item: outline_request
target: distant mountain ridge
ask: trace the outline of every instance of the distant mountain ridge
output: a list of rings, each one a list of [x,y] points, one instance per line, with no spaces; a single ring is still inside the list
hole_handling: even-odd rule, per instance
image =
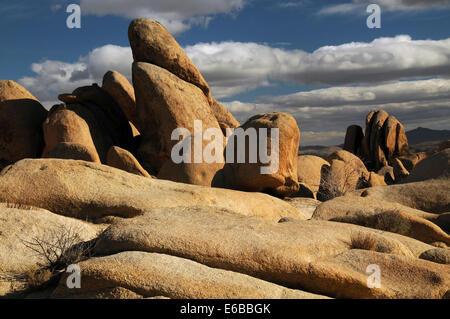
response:
[[[406,133],[409,145],[411,145],[429,142],[439,142],[444,141],[450,139],[450,130],[434,130],[426,128],[419,127],[415,129],[407,132]]]

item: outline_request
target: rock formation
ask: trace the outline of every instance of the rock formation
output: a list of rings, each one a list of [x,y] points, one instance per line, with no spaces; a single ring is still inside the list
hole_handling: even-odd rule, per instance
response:
[[[239,137],[229,137],[225,153],[232,151],[232,158],[226,158],[227,162],[223,170],[219,172],[214,181],[213,186],[256,192],[265,192],[281,197],[296,193],[299,189],[297,170],[297,156],[300,139],[300,131],[295,120],[291,115],[284,113],[269,113],[254,116],[240,127],[245,132],[253,129],[255,140],[251,144],[251,137],[245,138],[245,148],[239,141]],[[240,163],[239,156],[246,160]],[[273,136],[270,134],[279,134]]]
[[[0,80],[0,168],[13,163],[24,158],[33,158],[40,157],[44,146],[41,126],[45,119],[47,112],[34,96],[21,86],[13,81]]]
[[[450,298],[450,185],[449,181],[450,151],[446,142],[432,155],[410,153],[403,126],[395,117],[383,111],[374,111],[367,116],[365,131],[357,125],[348,127],[343,150],[337,150],[325,159],[314,156],[299,156],[300,129],[291,114],[277,112],[254,115],[241,125],[225,107],[212,96],[208,83],[169,32],[159,22],[141,18],[133,21],[128,30],[134,61],[132,68],[133,84],[115,70],[106,73],[101,87],[95,84],[58,96],[64,104],[53,106],[48,113],[32,94],[13,81],[0,81],[0,289],[0,297],[51,298],[300,298]],[[381,287],[373,289],[368,286],[368,265],[377,265],[382,271]],[[79,265],[81,272],[81,289],[68,289],[69,265]],[[228,136],[231,128],[236,135]]]
[[[349,126],[346,133],[344,149],[351,152],[356,155],[360,156],[367,164],[369,168],[377,170],[387,165],[392,165],[392,161],[397,157],[411,155],[408,145],[407,139],[403,125],[393,116],[382,110],[370,112],[366,118],[366,124],[365,133],[362,132],[362,128],[356,125]]]

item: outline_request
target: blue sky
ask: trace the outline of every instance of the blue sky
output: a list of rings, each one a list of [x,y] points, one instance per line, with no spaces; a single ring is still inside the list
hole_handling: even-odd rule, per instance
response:
[[[437,129],[450,129],[450,0],[384,0],[376,1],[354,0],[329,1],[297,0],[274,1],[264,0],[146,0],[17,1],[13,2],[0,0],[0,30],[2,38],[0,78],[18,81],[32,92],[48,107],[57,102],[57,94],[70,92],[79,86],[101,81],[102,75],[110,69],[115,69],[131,78],[131,59],[127,34],[128,25],[133,18],[143,16],[159,20],[171,31],[211,85],[213,94],[229,108],[241,122],[258,112],[283,111],[293,114],[298,121],[302,134],[301,145],[316,144],[332,145],[342,143],[346,127],[351,124],[363,125],[365,116],[371,109],[383,108],[403,122],[408,130],[421,126]],[[71,3],[82,4],[81,29],[68,29],[66,7]],[[369,29],[366,24],[367,17],[366,6],[371,3],[379,3],[381,10],[381,29]]]

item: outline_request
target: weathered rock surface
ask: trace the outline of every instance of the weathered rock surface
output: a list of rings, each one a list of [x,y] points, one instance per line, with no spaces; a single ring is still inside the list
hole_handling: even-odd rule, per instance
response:
[[[298,166],[297,170],[298,178],[298,183],[302,184],[312,192],[315,196],[319,189],[324,168],[330,166],[329,162],[317,156],[307,155],[302,156],[298,156]]]
[[[35,239],[43,240],[55,238],[56,234],[69,231],[79,235],[81,240],[86,241],[93,239],[100,229],[99,226],[91,225],[81,221],[62,216],[57,215],[43,209],[28,207],[21,205],[0,203],[0,296],[4,296],[10,294],[20,291],[27,287],[26,279],[24,276],[26,272],[39,268],[38,264],[44,262],[43,258],[25,246],[30,242],[34,242]]]
[[[171,157],[172,149],[180,141],[171,139],[172,133],[175,129],[182,128],[186,129],[193,135],[195,121],[201,121],[202,125],[198,134],[202,134],[208,129],[213,128],[218,129],[221,136],[217,138],[223,139],[218,122],[212,113],[209,103],[200,89],[193,85],[180,79],[166,70],[154,65],[147,63],[138,62],[133,64],[133,81],[136,92],[138,113],[143,126],[141,143],[137,153],[138,160],[147,171],[159,173],[158,178],[192,184],[210,186],[213,178],[217,171],[223,167],[223,157],[220,163],[206,163],[202,158],[200,163],[194,163],[195,159],[192,155],[191,163],[174,163]],[[201,139],[203,149],[210,143],[206,139]],[[190,145],[193,153],[196,145]],[[166,166],[163,171],[159,172],[164,165]],[[193,144],[195,139],[191,138],[191,143]],[[222,148],[220,155],[224,152]]]
[[[383,126],[384,132],[384,150],[386,158],[389,163],[394,156],[404,156],[410,153],[407,139],[404,127],[397,119],[394,115],[390,115],[387,119]]]
[[[430,179],[450,179],[450,149],[446,149],[442,151],[437,153],[419,162],[412,171],[410,175],[406,178],[406,182],[411,182],[424,181]]]
[[[423,299],[427,298],[434,299],[447,298],[449,285],[450,285],[449,278],[448,266],[406,256],[395,255],[363,250],[354,249],[339,255],[321,260],[317,264],[313,264],[311,268],[311,272],[321,274],[325,271],[330,270],[332,280],[326,279],[322,281],[322,289],[327,289],[329,294],[341,297],[349,295],[359,298],[377,298],[390,299],[394,298],[409,299]],[[384,270],[380,289],[370,289],[367,293],[367,273],[364,272],[370,264],[375,264]],[[352,278],[352,284],[348,285],[346,280],[342,278]],[[351,292],[342,291],[345,289],[352,290]]]
[[[374,187],[360,191],[361,196],[374,198],[385,201],[397,203],[426,212],[438,214],[448,212],[450,211],[450,184],[445,178],[440,180],[430,180],[405,184],[392,185],[380,187]]]
[[[45,143],[45,147],[43,151],[42,157],[50,157],[68,159],[76,159],[89,158],[94,162],[100,163],[100,158],[93,140],[91,134],[90,128],[88,123],[95,123],[95,120],[89,116],[89,112],[85,110],[80,105],[69,108],[65,105],[57,105],[52,107],[43,125],[43,130]]]
[[[148,173],[140,164],[134,156],[128,151],[116,146],[112,146],[108,152],[107,157],[107,165],[123,170],[130,173],[145,177],[152,177]]]
[[[125,76],[116,71],[112,70],[105,73],[102,84],[102,88],[110,94],[121,108],[124,113],[129,121],[139,130],[141,130],[141,126],[139,120],[136,107],[136,100],[133,86],[130,83]]]
[[[213,186],[221,187],[254,192],[265,192],[282,197],[291,195],[299,190],[297,171],[297,157],[300,139],[300,131],[294,118],[290,115],[286,113],[275,113],[277,112],[257,115],[251,118],[240,127],[246,132],[255,131],[256,133],[257,142],[252,142],[246,139],[245,144],[245,148],[240,149],[238,145],[242,145],[237,138],[230,137],[225,152],[234,147],[234,157],[231,162],[228,158],[224,169],[218,173],[213,182]],[[260,136],[264,129],[267,133],[266,144],[266,148],[263,150]],[[276,136],[271,136],[272,129],[278,129],[278,148],[272,144]],[[245,159],[243,163],[239,163],[239,156],[243,151]],[[261,152],[271,156],[265,161],[261,156]],[[229,143],[234,140],[234,145]],[[265,168],[268,172],[263,172]]]
[[[372,172],[370,172],[369,178],[367,182],[369,187],[382,186],[386,186],[387,184],[385,181],[385,177],[377,174],[378,173]]]
[[[349,223],[396,233],[410,237],[424,242],[430,244],[441,242],[450,245],[450,236],[443,231],[439,226],[432,222],[436,220],[438,215],[428,213],[401,205],[397,203],[386,202],[379,199],[374,199],[370,197],[343,196],[323,203],[317,207],[313,214],[312,219],[317,220],[325,220]]]
[[[363,144],[367,146],[367,150],[361,154],[371,167],[377,170],[388,164],[392,164],[392,160],[396,157],[410,155],[407,139],[403,125],[392,115],[390,115],[383,110],[369,112],[366,121],[366,129]]]
[[[100,290],[119,288],[128,290],[144,297],[162,296],[174,299],[279,299],[310,299],[323,298],[322,296],[283,287],[238,273],[209,267],[187,259],[162,254],[142,252],[123,252],[115,255],[98,258],[93,258],[79,264],[82,272],[83,283],[81,289],[68,289],[66,285],[67,275],[63,276],[58,287],[51,296],[58,298],[79,297],[88,293],[92,294]]]
[[[419,257],[419,258],[431,261],[437,263],[449,265],[450,263],[450,250],[448,249],[439,248],[435,248],[426,251],[422,253]]]
[[[132,217],[143,213],[153,208],[164,207],[206,205],[221,207],[246,216],[256,216],[275,221],[283,217],[302,218],[297,209],[279,199],[263,194],[251,194],[242,192],[183,184],[160,180],[145,178],[107,166],[88,162],[52,159],[38,159],[34,160],[23,160],[2,171],[0,178],[0,201],[31,205],[47,209],[55,213],[69,216],[94,219],[104,216],[113,216]]]
[[[289,220],[278,224],[256,218],[250,218],[224,212],[219,213],[211,212],[209,207],[199,207],[183,208],[179,207],[170,209],[155,209],[135,218],[120,221],[110,226],[100,237],[94,249],[98,254],[109,254],[133,250],[161,253],[190,259],[208,266],[242,273],[279,284],[330,296],[349,298],[441,298],[447,293],[450,277],[447,266],[417,259],[420,254],[433,247],[402,235],[373,230],[354,225],[324,221],[301,221]],[[384,271],[382,289],[368,289],[366,267],[373,263],[378,264]],[[376,243],[375,251],[365,251],[353,248],[362,246],[354,239],[355,235],[371,237]]]
[[[366,167],[362,161],[359,157],[347,151],[343,150],[339,150],[327,156],[326,160],[331,164],[333,160],[338,160],[342,161],[354,170],[363,175],[363,177],[367,180],[369,177],[369,173]]]
[[[139,18],[132,21],[129,27],[128,33],[130,44],[132,49],[135,62],[147,62],[168,70],[179,78],[196,86],[201,89],[210,102],[211,100],[210,90],[208,85],[201,74],[177,42],[162,24],[158,22],[145,18]]]
[[[22,86],[14,81],[10,80],[0,80],[0,102],[4,102],[9,100],[24,99],[28,99],[37,101],[37,98],[35,97],[27,90]]]
[[[0,80],[0,168],[15,162],[24,158],[35,158],[40,156],[44,145],[43,141],[41,125],[48,113],[33,95],[20,85],[13,81],[5,80]]]
[[[229,128],[236,128],[240,126],[240,124],[228,110],[219,102],[215,99],[213,99],[213,101],[211,105],[211,109],[213,114],[217,120],[221,129],[222,129],[223,134],[226,135],[226,129]]]

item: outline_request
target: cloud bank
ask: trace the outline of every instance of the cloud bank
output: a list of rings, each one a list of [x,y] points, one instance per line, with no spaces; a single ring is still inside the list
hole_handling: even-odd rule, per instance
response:
[[[263,44],[234,42],[208,43],[202,43],[187,47],[186,51],[202,72],[213,88],[213,92],[220,98],[232,96],[255,88],[270,85],[270,81],[281,81],[289,83],[311,86],[317,85],[326,86],[333,85],[370,84],[396,80],[436,76],[450,76],[450,39],[438,40],[413,40],[407,35],[400,35],[392,38],[378,38],[369,43],[361,42],[348,43],[337,46],[324,46],[311,53],[300,50],[288,50],[271,47]]]
[[[225,104],[241,122],[255,114],[274,111],[289,112],[296,117],[304,134],[303,144],[325,143],[332,144],[340,140],[348,125],[358,123],[362,125],[366,114],[373,109],[383,108],[395,115],[409,128],[419,125],[446,129],[450,107],[450,39],[438,40],[413,40],[408,36],[403,35],[391,38],[380,38],[368,43],[349,43],[336,46],[325,46],[311,53],[300,50],[289,50],[272,47],[265,44],[236,42],[202,43],[186,47],[185,51],[199,68],[212,88],[214,96],[220,99],[229,98],[254,89],[274,85],[280,82],[310,86],[318,85],[327,87],[278,96],[258,97],[252,104],[236,100]],[[32,64],[33,76],[24,77],[18,80],[48,107],[54,103],[58,94],[71,92],[77,87],[101,82],[104,73],[111,69],[117,70],[131,80],[132,54],[130,48],[113,45],[106,45],[90,51],[87,55],[72,63],[60,61],[47,60]]]

